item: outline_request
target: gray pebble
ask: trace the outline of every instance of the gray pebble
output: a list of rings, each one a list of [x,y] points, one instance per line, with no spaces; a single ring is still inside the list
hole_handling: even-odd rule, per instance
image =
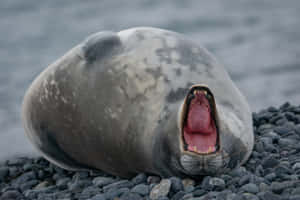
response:
[[[110,184],[115,182],[117,181],[112,178],[108,177],[97,177],[95,178],[94,178],[92,182],[93,182],[93,184],[99,187],[102,187]]]
[[[300,169],[300,162],[296,162],[298,163],[295,163],[292,167],[293,170],[297,170]]]
[[[149,194],[150,190],[149,186],[144,184],[141,184],[137,185],[131,189],[131,192],[140,194],[140,195],[144,196],[148,194]]]
[[[107,200],[104,194],[98,194],[94,196],[90,199],[93,200]]]
[[[135,193],[124,193],[121,197],[122,200],[141,200],[142,198],[139,194]]]
[[[282,199],[280,195],[275,194],[269,191],[264,191],[266,192],[261,192],[256,195],[262,200],[280,200]]]
[[[139,184],[144,183],[147,181],[147,176],[143,173],[141,173],[139,174],[132,179],[131,182],[135,185]]]
[[[278,159],[277,159],[272,156],[271,156],[269,157],[268,157],[262,161],[262,166],[265,168],[272,168],[276,167],[279,163]]]
[[[126,180],[120,180],[122,181],[115,182],[110,184],[103,187],[103,191],[105,192],[111,189],[117,189],[125,187],[127,188],[131,188],[133,185],[130,181]]]
[[[259,188],[257,187],[258,186],[252,183],[249,183],[243,186],[242,187],[241,189],[246,192],[250,193],[255,194],[259,192]]]
[[[203,195],[207,192],[206,191],[202,189],[198,189],[193,191],[193,195],[194,197],[198,197]]]
[[[28,172],[27,172],[18,177],[15,181],[15,183],[19,185],[26,182],[30,180],[36,179],[36,174],[32,171]]]
[[[38,180],[32,180],[27,182],[26,182],[20,185],[20,189],[23,191],[33,188],[34,186],[38,184]]]
[[[105,192],[105,195],[106,199],[114,199],[121,196],[122,194],[129,193],[130,190],[127,188],[122,188],[114,189],[116,188],[113,188],[109,189],[109,190]]]
[[[66,189],[68,184],[71,180],[70,178],[66,177],[64,178],[59,179],[56,181],[56,185],[61,189]]]
[[[259,186],[259,190],[263,192],[268,191],[269,190],[269,186],[265,183],[260,183]]]
[[[277,175],[273,172],[268,174],[264,177],[269,181],[271,181],[275,180],[276,176]]]
[[[250,175],[246,175],[242,177],[241,178],[239,181],[239,185],[241,186],[246,184],[250,182]]]
[[[289,200],[300,200],[300,195],[290,195],[289,198]]]
[[[22,198],[23,196],[21,193],[15,190],[11,190],[4,192],[0,197],[1,197],[0,199],[3,200],[17,200]]]
[[[150,199],[152,200],[156,200],[160,197],[164,197],[167,196],[170,190],[171,185],[171,181],[168,179],[162,179],[160,183],[153,188],[150,193]]]
[[[177,193],[179,191],[183,190],[184,188],[183,184],[180,178],[176,177],[172,177],[170,178],[171,184],[171,191],[175,193]]]
[[[161,180],[161,178],[157,176],[149,176],[147,179],[147,183],[151,184],[154,183],[159,183]]]
[[[182,191],[177,192],[174,196],[173,194],[172,200],[178,200],[182,199],[182,198],[186,193]]]
[[[271,186],[271,190],[275,193],[279,194],[282,193],[283,190],[287,188],[291,187],[296,183],[293,181],[286,181],[282,182],[272,182]]]
[[[209,185],[214,186],[212,187],[218,190],[224,189],[225,185],[225,181],[223,179],[215,177],[211,178],[209,181]]]

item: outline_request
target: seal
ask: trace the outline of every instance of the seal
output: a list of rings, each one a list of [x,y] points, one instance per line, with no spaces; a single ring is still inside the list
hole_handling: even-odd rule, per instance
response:
[[[209,174],[224,173],[244,163],[251,153],[254,141],[251,111],[245,98],[234,84],[225,70],[208,51],[178,33],[150,27],[140,27],[117,32],[99,32],[89,37],[44,70],[32,83],[25,95],[22,108],[22,117],[25,131],[30,140],[46,159],[63,168],[71,170],[99,169],[112,174],[124,177],[131,177],[140,172],[156,174],[162,176],[197,177]]]

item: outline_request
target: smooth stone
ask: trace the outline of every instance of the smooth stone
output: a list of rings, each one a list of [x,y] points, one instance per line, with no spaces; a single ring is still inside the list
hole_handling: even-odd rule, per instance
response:
[[[91,196],[97,195],[96,194],[100,193],[101,189],[100,189],[96,186],[90,186],[88,187],[83,189],[81,193],[82,194],[88,194],[90,199]]]
[[[1,197],[0,199],[3,200],[17,200],[22,198],[23,196],[21,193],[15,190],[11,190],[4,192],[0,197]]]
[[[300,195],[290,195],[289,198],[289,200],[300,200]]]
[[[20,175],[21,173],[20,169],[16,168],[18,167],[12,166],[14,167],[9,167],[9,177],[15,178],[16,177]]]
[[[277,175],[273,172],[268,174],[264,177],[269,181],[271,181],[275,180],[276,176]]]
[[[180,178],[176,177],[172,177],[170,178],[171,184],[171,191],[175,193],[178,193],[176,192],[180,191],[184,190],[184,186]]]
[[[196,190],[195,190],[192,192],[194,197],[199,197],[205,194],[206,192],[206,191],[202,189],[198,189]]]
[[[295,183],[295,181],[285,181],[283,182],[273,182],[271,183],[271,187],[270,187],[273,192],[278,194],[282,193],[282,192],[284,189],[292,187]]]
[[[142,198],[139,194],[135,193],[124,193],[121,197],[120,199],[123,200],[141,200]]]
[[[278,177],[279,176],[283,174],[292,174],[293,172],[290,168],[283,165],[280,165],[276,167],[275,169],[275,173]]]
[[[135,185],[142,184],[140,183],[145,183],[147,180],[147,176],[143,173],[141,173],[139,174],[132,179],[131,182]]]
[[[114,189],[125,188],[131,188],[133,185],[130,181],[126,180],[120,180],[122,181],[115,182],[110,184],[103,187],[103,191],[106,192],[111,189],[113,188]]]
[[[296,162],[298,163],[295,163],[292,167],[293,170],[297,170],[300,169],[300,162]]]
[[[110,184],[116,182],[116,180],[112,178],[108,177],[98,177],[94,178],[92,182],[94,182],[92,183],[98,187],[102,187]]]
[[[253,183],[249,183],[241,187],[242,190],[249,193],[255,194],[259,192],[259,188],[254,184]]]
[[[104,194],[98,194],[94,196],[89,200],[107,200]]]
[[[182,198],[181,200],[189,200],[194,199],[193,196],[193,194],[191,193],[187,193],[189,194],[185,194]]]
[[[171,181],[168,179],[162,179],[160,183],[153,188],[150,193],[150,199],[152,200],[156,200],[160,197],[164,197],[167,196],[170,190],[171,185]]]
[[[32,170],[33,166],[33,164],[31,163],[26,163],[23,167],[23,168],[24,171],[28,171]]]
[[[149,176],[147,179],[147,183],[150,184],[155,183],[159,183],[161,180],[161,178],[157,176]]]
[[[183,179],[182,182],[183,187],[186,192],[187,187],[191,186],[195,186],[195,181],[191,179],[187,178],[185,179]]]
[[[220,189],[218,190],[223,189],[224,189],[225,185],[225,181],[223,179],[215,177],[211,178],[210,178],[208,183],[210,183],[208,184],[212,186],[216,189]]]
[[[137,185],[131,189],[131,192],[137,193],[143,196],[147,195],[148,193],[149,195],[150,190],[148,185],[142,184],[138,184],[140,185]]]
[[[242,177],[241,178],[239,181],[239,185],[241,186],[246,184],[250,182],[250,177],[251,179],[250,175],[246,175]]]
[[[178,200],[182,199],[182,198],[186,193],[183,191],[178,191],[174,196],[173,194],[172,200]]]
[[[33,186],[37,185],[39,183],[38,180],[33,180],[29,181],[20,185],[20,189],[23,191],[33,188]]]
[[[263,168],[273,168],[279,164],[279,160],[272,156],[271,156],[269,157],[268,157],[262,161],[262,164]]]
[[[259,199],[256,195],[249,193],[243,193],[242,196],[243,200],[259,200]]]
[[[293,189],[292,194],[295,195],[300,195],[300,187],[297,187]]]
[[[106,193],[105,191],[105,195],[106,199],[113,199],[117,198],[123,194],[125,193],[129,193],[130,190],[127,188],[122,188],[114,189],[116,188],[113,188],[109,189]]]
[[[281,196],[273,193],[269,191],[263,191],[265,192],[261,192],[256,195],[262,200],[281,200]]]
[[[35,173],[32,171],[28,172],[27,172],[18,177],[15,181],[15,183],[20,185],[21,184],[33,179],[36,179],[37,178]]]
[[[262,192],[264,192],[269,190],[269,186],[265,183],[263,183],[263,182],[259,184],[259,190]]]
[[[71,180],[70,178],[66,177],[64,178],[59,179],[56,181],[56,185],[61,189],[66,189],[68,184]]]

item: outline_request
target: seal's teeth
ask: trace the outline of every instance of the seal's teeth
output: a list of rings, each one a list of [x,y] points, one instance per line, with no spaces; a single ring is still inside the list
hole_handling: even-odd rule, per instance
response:
[[[207,91],[205,89],[204,92],[205,96],[207,96]]]
[[[193,150],[196,152],[198,152],[196,145],[195,147],[194,145]]]
[[[195,95],[199,92],[197,90],[194,90],[193,94]]]

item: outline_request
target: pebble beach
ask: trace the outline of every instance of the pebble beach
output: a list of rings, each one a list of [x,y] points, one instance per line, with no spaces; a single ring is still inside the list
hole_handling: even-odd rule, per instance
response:
[[[255,138],[255,145],[251,156],[246,164],[228,173],[215,176],[205,176],[199,180],[185,179],[181,179],[177,177],[166,177],[162,178],[157,176],[146,174],[138,174],[131,179],[123,179],[100,171],[80,172],[71,172],[60,168],[39,157],[32,158],[22,157],[10,159],[0,165],[0,200],[52,200],[56,199],[65,200],[176,200],[300,200],[300,106],[294,106],[289,103],[285,103],[279,107],[269,107],[253,114],[253,122]]]

